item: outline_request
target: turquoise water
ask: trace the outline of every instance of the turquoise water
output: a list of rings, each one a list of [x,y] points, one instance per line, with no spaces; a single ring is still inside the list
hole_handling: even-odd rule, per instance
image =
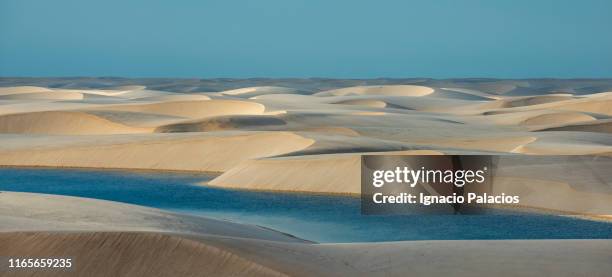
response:
[[[360,202],[358,198],[331,196],[243,191],[196,186],[195,183],[213,178],[207,175],[96,170],[26,169],[1,168],[0,173],[0,190],[57,194],[102,199],[147,206],[182,213],[201,215],[264,226],[318,242],[358,242],[412,240],[484,239],[563,239],[612,238],[612,224],[551,215],[515,214],[499,211],[484,215],[415,215],[393,216],[361,216],[360,211]]]

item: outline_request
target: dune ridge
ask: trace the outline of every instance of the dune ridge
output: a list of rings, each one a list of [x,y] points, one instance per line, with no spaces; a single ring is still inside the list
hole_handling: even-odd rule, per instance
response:
[[[6,115],[0,116],[0,133],[35,134],[48,134],[52,135],[63,134],[79,135],[86,134],[94,135],[101,134],[117,134],[140,133],[150,131],[146,129],[130,127],[119,123],[113,122],[101,117],[86,112],[66,111],[50,111],[46,112],[35,112],[31,113]]]

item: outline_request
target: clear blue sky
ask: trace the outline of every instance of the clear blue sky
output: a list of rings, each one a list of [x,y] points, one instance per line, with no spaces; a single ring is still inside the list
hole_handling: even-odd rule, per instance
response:
[[[169,1],[147,0],[38,0],[0,0],[0,76],[112,76],[135,77],[322,77],[353,78],[396,77],[495,77],[512,78],[535,77],[612,77],[612,1],[494,0],[471,1],[451,0],[394,1],[324,0],[259,0],[243,1],[221,0],[185,0]]]

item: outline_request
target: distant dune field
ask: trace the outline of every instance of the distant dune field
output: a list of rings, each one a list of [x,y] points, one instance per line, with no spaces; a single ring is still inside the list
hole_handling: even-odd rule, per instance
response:
[[[594,155],[612,157],[612,80],[377,79],[369,80],[299,79],[226,79],[210,80],[91,78],[0,78],[0,166],[80,167],[217,172],[217,177],[203,185],[227,188],[359,195],[361,154],[424,155],[463,154],[544,155]],[[26,193],[0,192],[0,255],[76,256],[79,260],[75,273],[90,276],[198,276],[202,275],[297,276],[370,276],[439,275],[554,276],[602,276],[611,271],[610,240],[575,240],[425,241],[378,243],[316,244],[263,227],[201,217],[181,215],[138,206],[83,198]],[[609,203],[610,195],[592,189],[593,177],[581,183],[525,178],[514,178],[501,175],[498,188],[513,189],[516,194],[527,192],[575,200],[568,212],[581,213],[592,212],[590,203]],[[552,177],[560,169],[553,163],[524,171]],[[526,166],[518,162],[504,167],[509,172]],[[594,168],[610,168],[608,159],[594,164]],[[538,208],[538,201],[525,200],[527,205]],[[62,276],[62,271],[54,271],[47,276]]]
[[[363,153],[444,154],[526,154],[531,155],[590,154],[611,156],[612,151],[610,124],[612,113],[612,80],[559,80],[549,79],[527,80],[461,79],[444,80],[414,79],[339,80],[317,79],[173,80],[162,82],[146,79],[98,79],[94,78],[58,79],[3,78],[0,82],[0,165],[24,166],[79,167],[204,171],[223,173],[210,185],[236,188],[334,193],[359,193],[358,178],[345,178],[358,170],[358,158]]]

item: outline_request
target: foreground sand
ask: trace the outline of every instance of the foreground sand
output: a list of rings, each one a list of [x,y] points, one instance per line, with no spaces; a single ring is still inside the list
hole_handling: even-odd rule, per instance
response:
[[[167,234],[153,233],[42,233],[0,233],[0,243],[3,247],[0,251],[0,255],[6,256],[47,257],[73,257],[75,268],[69,271],[65,270],[31,271],[12,271],[0,272],[0,276],[288,276],[280,272],[243,258],[229,251],[202,243]]]
[[[458,241],[426,241],[369,243],[315,244],[264,228],[198,217],[181,216],[153,209],[113,202],[71,197],[23,193],[0,192],[0,256],[74,257],[76,268],[72,272],[50,271],[45,273],[0,271],[0,276],[244,276],[405,276],[411,274],[422,276],[450,275],[455,276],[543,276],[604,276],[612,270],[612,240],[542,240]]]
[[[41,276],[243,276],[443,276],[607,276],[612,269],[612,241],[606,240],[458,241],[423,241],[388,243],[346,244],[316,244],[284,243],[255,240],[242,240],[214,237],[186,238],[182,236],[154,233],[0,233],[0,255],[22,255],[75,257],[76,268],[72,272],[52,271]],[[10,274],[0,272],[0,276],[31,276],[34,274]]]

